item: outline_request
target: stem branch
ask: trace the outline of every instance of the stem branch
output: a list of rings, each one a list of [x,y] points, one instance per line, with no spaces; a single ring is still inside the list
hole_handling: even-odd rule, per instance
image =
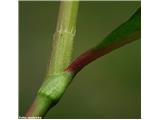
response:
[[[54,40],[53,49],[47,76],[39,91],[37,96],[34,102],[26,114],[26,117],[36,116],[40,117],[44,117],[48,110],[58,102],[69,84],[76,74],[84,67],[88,64],[100,57],[118,48],[127,44],[140,38],[141,32],[141,12],[139,8],[136,13],[128,20],[113,31],[99,44],[95,47],[82,54],[69,65],[71,58],[73,40],[75,33],[75,26],[78,6],[78,2],[76,1],[68,1],[66,2],[61,2],[60,9],[56,31],[54,35]]]

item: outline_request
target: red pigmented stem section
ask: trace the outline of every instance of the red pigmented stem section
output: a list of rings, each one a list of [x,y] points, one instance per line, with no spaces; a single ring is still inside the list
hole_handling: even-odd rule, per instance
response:
[[[71,72],[75,74],[78,72],[84,67],[88,64],[100,57],[116,49],[125,45],[126,44],[138,39],[140,36],[140,31],[135,31],[137,32],[131,33],[130,35],[124,36],[126,37],[119,39],[121,40],[116,40],[119,42],[114,42],[110,44],[103,48],[100,48],[96,47],[89,50],[83,53],[68,66],[65,70],[66,71]]]
[[[121,25],[116,29],[109,34],[100,44],[93,48],[82,54],[69,65],[65,70],[66,71],[70,72],[74,74],[75,74],[88,64],[100,57],[118,48],[123,46],[124,45],[136,40],[140,38],[141,34],[141,12],[140,7],[126,22]]]

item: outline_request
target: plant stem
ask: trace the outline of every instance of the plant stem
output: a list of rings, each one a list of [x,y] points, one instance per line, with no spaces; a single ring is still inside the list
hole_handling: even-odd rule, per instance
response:
[[[56,42],[52,45],[55,45],[53,50],[50,62],[49,69],[46,79],[38,92],[37,98],[29,110],[26,115],[28,117],[35,116],[44,117],[48,110],[58,102],[69,84],[76,74],[84,67],[96,59],[114,50],[127,44],[140,38],[141,32],[141,13],[140,9],[128,20],[113,31],[99,44],[95,47],[82,54],[69,65],[68,65],[70,61],[72,50],[73,39],[75,32],[75,24],[77,13],[78,6],[78,2],[74,2],[62,2],[61,4],[57,27],[56,31],[54,35],[54,42]],[[64,16],[68,14],[68,17]]]
[[[109,34],[102,42],[95,47],[83,53],[72,62],[65,70],[66,71],[73,73],[71,74],[75,74],[78,72],[84,67],[88,64],[100,57],[108,53],[113,51],[114,50],[127,44],[140,38],[141,34],[141,9],[139,8],[131,17],[131,18],[126,21],[126,22],[121,25],[116,29]]]
[[[58,74],[64,70],[64,68],[68,66],[71,60],[71,57],[73,45],[73,41],[76,31],[76,23],[78,8],[78,1],[61,1],[60,7],[59,14],[57,22],[57,27],[55,32],[53,36],[54,41],[53,42],[53,48],[51,57],[50,62],[49,68],[48,75]]]
[[[55,32],[53,36],[53,45],[48,72],[46,76],[45,80],[40,90],[39,91],[37,96],[34,102],[28,111],[25,115],[27,117],[44,117],[44,116],[51,107],[56,104],[62,95],[67,85],[70,81],[70,75],[66,74],[63,74],[64,68],[68,66],[71,60],[73,41],[76,30],[76,22],[79,3],[79,2],[75,0],[76,1],[61,1],[60,4],[59,14],[57,22],[57,27]],[[64,78],[69,80],[68,81],[64,81],[63,77]],[[48,87],[43,87],[43,86],[47,86]],[[52,92],[55,91],[57,92]]]
[[[44,117],[44,116],[48,111],[49,109],[52,105],[52,100],[46,97],[39,95],[35,98],[35,100],[25,115],[25,117]]]

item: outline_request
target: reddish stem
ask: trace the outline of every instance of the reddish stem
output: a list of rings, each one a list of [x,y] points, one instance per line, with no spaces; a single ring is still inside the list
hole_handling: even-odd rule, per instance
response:
[[[96,47],[91,49],[86,52],[83,53],[68,66],[65,70],[66,71],[68,71],[76,74],[79,71],[88,64],[95,60],[96,59],[114,50],[115,49],[116,49],[128,43],[132,42],[132,41],[137,39],[137,37],[138,39],[140,35],[140,31],[137,31],[123,38],[120,39],[122,40],[117,40],[120,42],[114,42],[110,44],[103,48],[98,48]]]

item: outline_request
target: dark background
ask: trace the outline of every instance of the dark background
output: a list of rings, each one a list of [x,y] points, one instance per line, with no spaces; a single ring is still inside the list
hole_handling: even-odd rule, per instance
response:
[[[45,118],[140,118],[141,114],[141,65],[140,40],[139,40],[120,48],[90,64],[81,71],[75,78],[66,91],[64,95],[57,105],[48,112]],[[54,31],[55,31],[59,5],[59,2],[35,2],[31,1],[29,2],[21,1],[19,4],[19,116],[23,116],[24,112],[28,109],[35,97],[37,91],[42,83],[45,76],[49,57],[51,49],[52,37]],[[80,2],[77,26],[77,31],[74,44],[74,49],[73,58],[77,57],[82,52],[94,46],[113,30],[129,18],[136,10],[140,6],[140,2],[136,1],[102,2]]]

